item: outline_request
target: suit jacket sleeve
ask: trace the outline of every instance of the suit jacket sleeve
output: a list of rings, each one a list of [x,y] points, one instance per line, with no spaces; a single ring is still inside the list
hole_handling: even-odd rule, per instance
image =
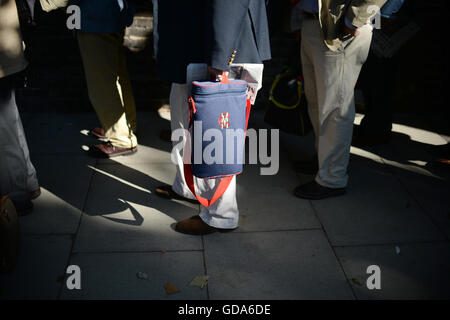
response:
[[[361,27],[368,23],[369,19],[375,15],[388,0],[353,0],[347,10],[346,17],[355,27]]]
[[[248,14],[249,6],[251,0],[209,0],[207,6],[207,22],[206,26],[207,30],[207,52],[209,59],[209,65],[216,69],[225,70],[229,70],[228,63],[231,55],[236,48],[242,28],[244,22]]]

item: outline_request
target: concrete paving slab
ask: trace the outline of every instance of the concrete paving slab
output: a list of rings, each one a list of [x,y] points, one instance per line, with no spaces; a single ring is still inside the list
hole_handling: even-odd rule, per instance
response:
[[[139,144],[137,153],[133,154],[133,155],[114,157],[113,160],[118,163],[128,164],[141,163],[163,163],[172,164],[170,152],[164,151],[151,147],[146,146]],[[98,159],[98,164],[107,164],[112,160],[108,159]],[[156,140],[159,137],[155,137]]]
[[[296,198],[293,194],[294,188],[300,183],[294,172],[292,171],[290,162],[281,166],[278,174],[273,176],[261,176],[259,166],[253,165],[249,165],[245,166],[243,174],[237,177],[237,197],[240,214],[240,225],[239,232],[246,231],[264,231],[285,230],[304,229],[321,228],[320,223],[317,219],[309,201]]]
[[[32,158],[36,155],[47,155],[63,154],[80,155],[90,159],[90,157],[86,151],[93,145],[103,143],[103,142],[89,135],[90,130],[100,125],[95,113],[63,114],[52,113],[34,114],[25,113],[22,117],[25,130]],[[170,142],[162,141],[159,137],[161,129],[170,129],[170,123],[166,120],[160,118],[156,112],[139,112],[138,119],[138,142],[140,146],[137,154],[130,156],[117,157],[116,160],[122,163],[163,162],[170,162],[170,153],[172,146]],[[102,163],[109,160],[98,159]],[[60,139],[64,139],[62,144]]]
[[[72,238],[66,235],[58,236],[46,236],[27,236],[23,237],[21,251],[18,264],[15,269],[11,274],[0,275],[0,282],[1,292],[0,299],[57,299],[59,290],[61,285],[61,278],[65,273],[72,243]]]
[[[64,286],[61,299],[148,299],[157,300],[161,299],[168,300],[203,300],[207,298],[207,288],[192,287],[188,284],[197,276],[204,275],[204,269],[202,252],[190,252],[147,253],[95,254],[74,254],[69,262],[80,267],[82,276],[81,283],[81,290],[69,290]],[[170,295],[166,293],[165,285],[170,282],[181,291]],[[141,272],[141,279],[136,275]]]
[[[41,185],[42,193],[38,199],[34,201],[34,210],[32,214],[21,219],[22,227],[22,231],[26,234],[36,234],[69,233],[74,234],[78,226],[80,217],[89,188],[93,172],[89,167],[95,165],[95,160],[89,159],[82,156],[56,155],[50,156],[37,156],[33,158],[33,162],[36,168],[40,185]]]
[[[440,176],[441,172],[432,166],[432,163],[438,158],[441,151],[446,146],[447,142],[443,137],[436,133],[425,130],[403,125],[393,124],[393,137],[391,143],[374,147],[373,150],[382,157],[384,163],[395,169],[400,169],[397,171],[411,172],[424,175],[433,176]],[[447,170],[446,178],[450,177]]]
[[[411,173],[403,173],[399,177],[402,184],[423,209],[431,216],[439,229],[446,233],[447,237],[450,238],[450,186],[446,180],[438,179],[432,177]]]
[[[31,234],[35,235],[40,234],[75,234],[81,217],[82,211],[44,188],[40,188],[42,193],[38,199],[34,201],[34,208],[31,214],[20,218],[21,227],[24,234]]]
[[[174,165],[158,164],[134,164],[134,168],[119,164],[114,165],[99,165],[93,179],[89,196],[87,201],[85,214],[83,215],[74,251],[81,252],[148,251],[171,250],[197,250],[202,248],[201,238],[177,233],[171,227],[175,222],[189,217],[198,214],[200,206],[181,201],[173,201],[160,198],[152,193],[155,187],[170,181],[175,174]]]
[[[204,237],[205,249],[205,256],[207,271],[210,276],[209,285],[209,291],[211,299],[255,299],[259,300],[272,299],[353,299],[352,293],[338,262],[323,232],[316,230],[310,231],[300,231],[280,232],[216,234]]]
[[[392,245],[353,247],[344,247],[336,248],[336,252],[344,268],[346,274],[358,299],[450,299],[450,279],[448,275],[450,268],[450,244],[446,242],[435,243]],[[367,268],[372,265],[377,265],[380,269],[380,281],[381,289],[368,290],[367,285],[367,280],[373,273],[367,274]]]
[[[435,226],[432,221],[407,192],[395,176],[385,170],[383,166],[371,161],[365,160],[359,161],[355,159],[350,166],[350,180],[347,194],[343,196],[316,201],[312,201],[314,207],[332,244],[336,246],[391,243],[413,241],[427,241],[443,239],[443,235]]]
[[[172,143],[170,142],[161,140],[160,136],[161,130],[170,130],[170,122],[160,117],[157,112],[139,112],[138,117],[137,139],[139,144],[137,153],[131,156],[123,156],[114,158],[114,161],[125,164],[142,163],[172,163],[171,161],[170,154],[172,150]],[[99,159],[99,164],[108,163],[108,160]]]
[[[92,144],[98,143],[98,140],[86,135],[88,131],[99,125],[95,113],[66,114],[50,113],[42,113],[40,114],[32,113],[22,115],[23,124],[32,159],[34,155],[43,155],[47,154],[51,155],[60,154],[74,154],[88,156],[81,146],[88,146]]]

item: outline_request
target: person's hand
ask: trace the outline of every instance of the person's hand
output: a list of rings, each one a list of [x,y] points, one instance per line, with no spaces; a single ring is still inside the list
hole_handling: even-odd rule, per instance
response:
[[[354,29],[350,28],[346,25],[344,23],[344,31],[348,34],[354,37],[358,36],[360,33],[359,28]]]
[[[208,73],[211,81],[215,81],[217,80],[222,81],[222,78],[223,70],[221,70],[214,68],[210,66],[208,66]],[[226,72],[227,77],[228,76],[228,72]]]

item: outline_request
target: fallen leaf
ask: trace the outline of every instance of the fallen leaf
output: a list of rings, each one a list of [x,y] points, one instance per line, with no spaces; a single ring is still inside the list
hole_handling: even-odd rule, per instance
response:
[[[363,286],[362,285],[359,281],[358,279],[354,278],[352,278],[351,281],[355,284],[359,286]]]
[[[196,277],[191,281],[190,286],[196,286],[202,288],[202,289],[207,285],[209,277],[208,275],[204,275],[202,276],[198,276]]]
[[[171,283],[167,283],[165,286],[166,293],[169,294],[173,294],[178,292],[181,291],[177,288]]]
[[[149,277],[147,273],[143,272],[138,272],[136,276],[137,276],[137,278],[144,280],[148,280]]]

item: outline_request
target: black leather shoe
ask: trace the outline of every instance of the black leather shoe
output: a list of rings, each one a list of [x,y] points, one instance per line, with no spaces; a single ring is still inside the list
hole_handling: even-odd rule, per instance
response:
[[[319,184],[315,180],[303,185],[297,187],[294,191],[294,195],[300,198],[312,200],[319,200],[327,198],[332,197],[343,195],[346,193],[346,188],[331,188],[323,186]]]

